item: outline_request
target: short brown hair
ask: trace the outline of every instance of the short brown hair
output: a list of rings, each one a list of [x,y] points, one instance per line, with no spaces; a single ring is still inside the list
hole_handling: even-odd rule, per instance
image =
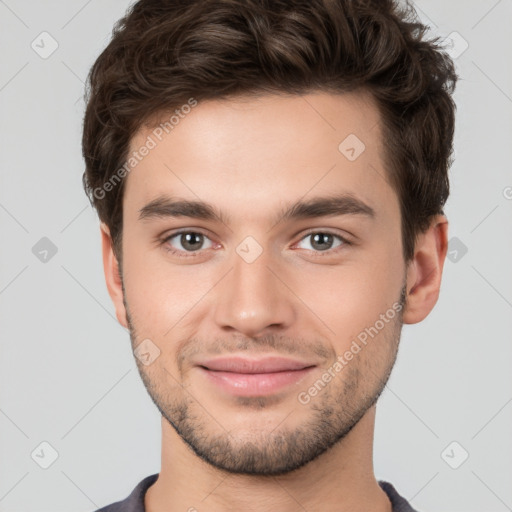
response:
[[[186,104],[191,97],[198,101],[256,94],[323,92],[340,93],[366,89],[376,101],[382,120],[386,171],[400,201],[403,252],[406,263],[412,258],[417,235],[427,229],[433,216],[441,212],[449,193],[448,169],[452,163],[451,159],[456,107],[451,95],[457,79],[453,63],[437,38],[426,40],[427,26],[420,23],[412,6],[407,2],[402,7],[395,0],[138,0],[115,25],[111,41],[95,62],[88,75],[82,145],[86,168],[83,177],[84,188],[100,219],[109,227],[116,256],[121,257],[123,180],[106,194],[98,194],[126,160],[131,139],[141,127],[156,116]]]

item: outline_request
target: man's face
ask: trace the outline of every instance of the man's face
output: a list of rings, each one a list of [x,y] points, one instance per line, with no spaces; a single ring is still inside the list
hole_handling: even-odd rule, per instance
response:
[[[132,152],[147,143],[148,134],[157,144],[127,177],[123,206],[122,273],[127,322],[134,350],[143,341],[161,352],[148,366],[136,359],[144,384],[161,413],[200,457],[217,467],[236,473],[279,474],[301,467],[341,440],[374,404],[389,377],[398,350],[406,269],[403,261],[398,197],[388,182],[382,162],[383,145],[376,107],[358,93],[336,96],[322,93],[288,97],[266,96],[259,99],[201,102],[160,142],[151,129],[141,130],[131,142]],[[333,214],[319,208],[303,211],[303,216],[282,215],[294,203],[341,196],[352,199]],[[206,201],[223,217],[199,218],[190,210],[184,215],[167,215],[176,209],[162,206],[165,201]]]

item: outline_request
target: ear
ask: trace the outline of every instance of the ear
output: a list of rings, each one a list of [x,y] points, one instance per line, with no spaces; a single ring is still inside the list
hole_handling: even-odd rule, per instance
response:
[[[120,324],[126,328],[128,328],[125,305],[124,307],[123,294],[121,279],[118,262],[114,253],[109,228],[102,222],[100,226],[102,241],[102,249],[104,273],[107,287],[110,296],[113,302],[116,312],[116,316]]]
[[[438,299],[443,268],[448,246],[448,221],[444,215],[436,215],[427,231],[419,235],[416,243],[414,256],[408,267],[407,274],[407,286],[408,293],[403,318],[404,324],[413,324],[421,321],[428,316]]]

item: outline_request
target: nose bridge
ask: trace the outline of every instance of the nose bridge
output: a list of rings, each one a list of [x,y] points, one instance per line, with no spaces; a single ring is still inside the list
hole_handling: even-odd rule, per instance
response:
[[[283,285],[270,269],[274,266],[270,250],[266,250],[251,237],[247,237],[235,250],[230,261],[232,269],[223,281],[217,297],[215,309],[215,320],[219,328],[235,330],[242,332],[248,336],[254,336],[269,327],[284,327],[291,324],[293,315],[293,307]]]

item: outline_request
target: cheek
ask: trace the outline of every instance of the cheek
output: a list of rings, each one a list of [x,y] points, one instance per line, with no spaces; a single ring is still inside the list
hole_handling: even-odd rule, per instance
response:
[[[141,250],[126,237],[124,272],[126,299],[132,321],[137,331],[137,338],[149,337],[162,340],[177,336],[180,331],[194,321],[194,313],[201,310],[200,304],[201,298],[208,294],[217,280],[219,270],[207,265],[176,265],[167,260],[164,249]]]
[[[161,337],[172,325],[171,321],[180,302],[180,293],[181,283],[171,276],[168,269],[162,268],[162,262],[157,260],[151,252],[142,250],[126,236],[125,240],[123,269],[126,300],[131,318],[136,329],[138,337]]]
[[[399,299],[404,274],[404,270],[399,249],[392,247],[382,247],[368,250],[338,266],[323,266],[311,267],[302,274],[300,281],[295,282],[294,290],[321,321],[332,331],[329,335],[339,346],[334,348],[338,351],[350,343],[360,333],[380,319],[380,315],[388,312]]]

